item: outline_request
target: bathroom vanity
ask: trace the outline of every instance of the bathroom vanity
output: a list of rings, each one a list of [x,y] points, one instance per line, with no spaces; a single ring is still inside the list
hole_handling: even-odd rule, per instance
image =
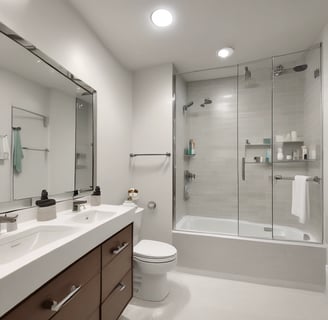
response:
[[[99,319],[114,320],[118,318],[132,297],[132,269],[133,229],[132,225],[134,210],[126,207],[102,205],[96,210],[90,208],[80,213],[73,213],[69,211],[60,213],[56,221],[48,223],[48,227],[63,225],[77,228],[73,234],[40,247],[33,252],[27,252],[25,257],[19,257],[0,266],[0,296],[1,300],[0,315],[5,320],[30,319],[80,319],[91,320]],[[31,222],[27,226],[27,231],[34,227],[30,225],[37,222]],[[10,245],[15,243],[16,239],[7,241]],[[24,234],[24,225],[21,231],[14,232]],[[27,238],[21,237],[21,243]],[[13,268],[12,273],[8,268]]]

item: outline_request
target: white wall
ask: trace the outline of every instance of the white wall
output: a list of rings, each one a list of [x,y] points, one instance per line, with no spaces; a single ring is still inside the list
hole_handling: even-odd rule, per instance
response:
[[[97,90],[98,121],[97,160],[98,169],[97,180],[103,191],[103,202],[120,203],[123,199],[129,184],[129,159],[128,155],[131,150],[131,140],[130,136],[132,107],[132,75],[112,57],[95,35],[87,26],[80,16],[63,0],[54,1],[48,0],[22,0],[18,1],[0,1],[0,20],[39,48],[78,77],[82,79]]]
[[[132,152],[137,153],[159,153],[172,152],[172,89],[173,66],[170,64],[166,64],[155,67],[138,71],[134,75],[134,105],[133,116],[132,137],[133,145]],[[172,157],[168,158],[163,156],[158,157],[139,157],[131,159],[132,186],[139,189],[140,195],[139,205],[146,208],[143,218],[142,238],[171,242],[172,216]],[[154,210],[147,209],[147,203],[154,200],[157,204],[157,208]]]

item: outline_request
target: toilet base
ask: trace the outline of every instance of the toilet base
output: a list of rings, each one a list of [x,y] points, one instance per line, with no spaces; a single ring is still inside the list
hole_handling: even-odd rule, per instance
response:
[[[169,284],[167,278],[167,274],[143,274],[137,270],[135,270],[139,268],[134,268],[134,276],[133,280],[134,290],[134,297],[144,300],[149,301],[157,302],[161,301],[166,298],[169,292]]]

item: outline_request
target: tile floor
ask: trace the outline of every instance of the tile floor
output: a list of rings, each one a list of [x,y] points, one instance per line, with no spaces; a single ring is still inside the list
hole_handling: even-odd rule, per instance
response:
[[[164,302],[156,303],[145,302],[135,299],[133,299],[119,320],[328,320],[328,293],[323,293],[300,290],[269,286],[196,275],[179,271],[175,271],[168,275],[171,287],[171,292]]]

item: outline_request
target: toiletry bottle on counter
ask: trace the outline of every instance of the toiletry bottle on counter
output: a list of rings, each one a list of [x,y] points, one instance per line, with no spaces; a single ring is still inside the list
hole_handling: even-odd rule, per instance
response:
[[[302,160],[307,160],[308,158],[308,150],[306,146],[304,144],[302,147],[301,145],[302,155]]]
[[[48,193],[44,188],[41,193],[41,199],[36,201],[36,206],[38,207],[37,216],[37,220],[40,221],[46,221],[51,220],[56,218],[56,200],[52,199],[48,199]]]
[[[91,206],[99,206],[101,203],[101,191],[99,186],[96,186],[95,190],[94,191],[91,196],[90,201]]]

